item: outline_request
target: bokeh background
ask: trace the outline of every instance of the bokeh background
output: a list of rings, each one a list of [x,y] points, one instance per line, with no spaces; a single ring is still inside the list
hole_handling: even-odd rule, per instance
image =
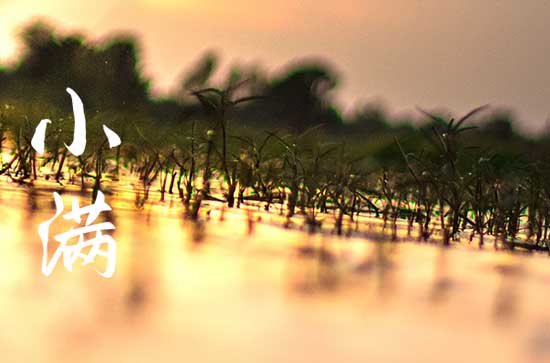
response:
[[[530,132],[544,129],[550,110],[548,105],[550,76],[547,67],[550,51],[547,27],[547,16],[550,12],[550,3],[541,0],[464,1],[410,0],[384,1],[380,0],[306,1],[282,1],[265,3],[248,0],[225,1],[163,0],[109,1],[79,2],[64,0],[34,0],[0,1],[2,20],[0,27],[0,57],[4,60],[13,59],[22,45],[17,42],[17,35],[28,22],[37,18],[46,19],[64,32],[80,31],[93,40],[101,40],[115,33],[131,33],[139,38],[145,74],[152,79],[152,89],[160,94],[177,90],[180,77],[206,50],[215,50],[220,57],[221,68],[229,68],[236,64],[255,64],[272,73],[280,71],[290,62],[303,57],[320,57],[330,62],[339,76],[339,86],[334,97],[344,112],[350,112],[364,102],[383,101],[391,113],[414,115],[415,106],[444,108],[459,114],[485,103],[514,110],[520,127]]]

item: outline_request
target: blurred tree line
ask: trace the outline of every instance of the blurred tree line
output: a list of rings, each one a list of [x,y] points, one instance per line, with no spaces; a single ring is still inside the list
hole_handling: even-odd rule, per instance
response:
[[[28,127],[38,124],[39,119],[66,120],[66,143],[70,143],[72,110],[69,98],[64,91],[68,86],[76,90],[84,101],[87,117],[92,120],[96,116],[123,136],[136,125],[146,123],[158,130],[169,130],[189,121],[195,121],[208,125],[217,117],[216,110],[193,95],[194,91],[211,87],[226,89],[235,86],[235,96],[260,95],[260,99],[245,103],[231,110],[225,116],[233,129],[245,134],[258,130],[281,130],[298,134],[317,126],[327,138],[364,146],[373,155],[386,162],[398,162],[401,157],[395,146],[394,137],[401,139],[409,149],[419,150],[427,141],[422,135],[439,124],[436,119],[427,118],[428,122],[416,128],[409,119],[392,120],[381,104],[370,104],[360,107],[350,115],[343,116],[332,98],[338,84],[336,72],[327,64],[313,61],[297,63],[281,74],[269,76],[257,67],[235,67],[229,71],[224,80],[216,82],[212,80],[219,66],[219,59],[215,53],[206,53],[180,78],[178,91],[167,97],[154,97],[150,92],[151,82],[144,78],[138,46],[135,39],[129,36],[115,37],[101,43],[92,43],[80,35],[61,35],[45,23],[33,23],[21,32],[22,51],[18,60],[12,65],[0,68],[0,102],[3,119],[11,117],[13,122],[28,123]],[[545,153],[549,135],[542,135],[536,139],[530,139],[516,132],[511,114],[494,112],[477,121],[480,127],[470,133],[469,140],[474,144],[492,148],[496,152],[512,155],[522,154]]]

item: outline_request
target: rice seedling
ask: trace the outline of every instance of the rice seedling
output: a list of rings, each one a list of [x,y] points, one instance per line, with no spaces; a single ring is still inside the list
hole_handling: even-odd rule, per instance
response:
[[[239,105],[248,102],[259,99],[259,96],[249,96],[238,98],[234,98],[235,92],[247,82],[243,81],[228,85],[225,89],[210,88],[200,89],[191,93],[201,102],[204,108],[213,112],[216,124],[212,134],[214,137],[216,131],[220,132],[221,151],[217,150],[220,155],[221,167],[227,187],[226,198],[227,203],[230,208],[234,206],[236,187],[237,189],[236,168],[235,161],[229,157],[228,144],[229,135],[228,124],[232,111]]]
[[[471,184],[465,178],[464,169],[468,162],[467,158],[468,152],[459,141],[460,134],[476,127],[475,126],[463,127],[460,126],[473,116],[487,107],[481,106],[471,111],[455,123],[453,118],[448,121],[424,111],[421,111],[436,124],[431,127],[432,134],[427,137],[432,146],[431,152],[417,156],[405,153],[397,140],[396,141],[407,164],[407,168],[417,183],[417,190],[423,190],[424,197],[428,190],[424,183],[428,183],[435,195],[435,204],[426,207],[427,212],[425,216],[427,223],[422,228],[421,234],[425,234],[428,227],[429,213],[437,204],[440,228],[443,234],[443,245],[448,245],[451,238],[456,237],[459,231],[461,215],[467,200],[466,195],[466,186]],[[416,173],[411,163],[411,159],[416,161]],[[479,193],[474,196],[479,197]],[[478,178],[478,182],[482,179]]]
[[[204,112],[201,117],[161,127],[143,117],[137,117],[132,123],[113,127],[124,136],[123,147],[109,150],[99,124],[128,117],[115,113],[98,113],[90,118],[87,151],[78,157],[68,154],[65,145],[70,136],[71,118],[52,108],[55,126],[47,129],[46,154],[38,159],[29,142],[36,123],[21,113],[10,109],[2,113],[0,123],[0,144],[12,151],[9,160],[4,160],[0,172],[19,182],[36,180],[42,173],[60,184],[67,172],[71,179],[79,175],[82,192],[87,192],[89,182],[92,200],[107,180],[117,182],[122,169],[138,179],[135,206],[141,208],[149,201],[150,187],[158,184],[159,200],[164,202],[167,194],[177,193],[191,220],[198,220],[204,200],[224,201],[229,208],[251,202],[269,212],[277,205],[277,213],[287,216],[287,227],[302,219],[311,233],[323,230],[323,221],[332,220],[335,235],[359,233],[370,226],[369,218],[357,218],[361,213],[381,220],[381,233],[394,241],[398,240],[399,218],[406,220],[407,237],[412,239],[415,224],[418,240],[432,241],[437,234],[446,247],[468,230],[471,241],[476,236],[481,247],[485,244],[488,235],[508,247],[548,248],[550,193],[545,181],[550,173],[542,157],[524,158],[510,165],[510,157],[502,157],[489,147],[480,148],[462,135],[477,132],[465,123],[486,108],[476,108],[456,122],[422,111],[431,122],[422,139],[416,133],[408,133],[411,140],[396,138],[388,158],[377,156],[365,145],[345,137],[336,137],[319,125],[298,133],[288,130],[250,130],[233,125],[238,106],[262,97],[241,96],[245,82],[233,83],[224,88],[204,88],[192,93]]]

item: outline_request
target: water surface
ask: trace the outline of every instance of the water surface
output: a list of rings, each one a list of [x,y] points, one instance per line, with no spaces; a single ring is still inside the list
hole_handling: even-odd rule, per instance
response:
[[[37,233],[38,224],[54,216],[53,185],[37,190],[4,182],[0,186],[0,231],[3,238],[0,247],[0,360],[6,362],[160,362],[168,361],[211,362],[455,362],[475,361],[496,362],[550,362],[550,261],[547,256],[494,252],[490,247],[483,251],[468,245],[444,249],[430,244],[379,242],[356,237],[339,239],[327,233],[311,235],[294,228],[284,229],[276,212],[270,215],[252,207],[222,213],[219,204],[206,205],[210,219],[200,226],[184,220],[180,201],[169,194],[163,203],[152,193],[151,202],[139,210],[134,207],[132,189],[125,185],[106,197],[114,212],[105,217],[117,226],[113,234],[118,246],[117,271],[112,279],[101,278],[91,266],[76,264],[73,272],[67,272],[60,263],[49,278],[41,274],[42,246]],[[63,196],[66,208],[70,208],[70,197],[79,194],[69,188]],[[83,196],[80,203],[89,204],[89,196]],[[248,215],[255,221],[251,233]]]

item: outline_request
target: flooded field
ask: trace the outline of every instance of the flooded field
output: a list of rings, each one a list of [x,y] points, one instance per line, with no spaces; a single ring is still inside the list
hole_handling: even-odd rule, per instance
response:
[[[66,271],[60,262],[49,279],[41,273],[42,247],[36,228],[55,213],[51,188],[34,189],[3,182],[0,186],[0,230],[3,238],[0,247],[0,359],[4,362],[349,362],[550,362],[550,259],[544,254],[496,252],[490,246],[480,251],[475,243],[442,248],[432,244],[412,242],[395,243],[363,238],[359,233],[339,238],[328,233],[308,234],[297,228],[284,228],[276,212],[269,214],[251,206],[222,212],[221,206],[212,202],[204,208],[210,216],[200,225],[185,220],[177,196],[168,196],[162,204],[154,194],[143,209],[135,209],[130,185],[106,196],[114,211],[108,217],[117,228],[112,235],[117,242],[117,268],[113,279],[102,279],[91,266],[76,264],[73,272]],[[70,207],[69,196],[78,193],[64,193],[65,207]],[[80,204],[89,204],[88,194]]]

